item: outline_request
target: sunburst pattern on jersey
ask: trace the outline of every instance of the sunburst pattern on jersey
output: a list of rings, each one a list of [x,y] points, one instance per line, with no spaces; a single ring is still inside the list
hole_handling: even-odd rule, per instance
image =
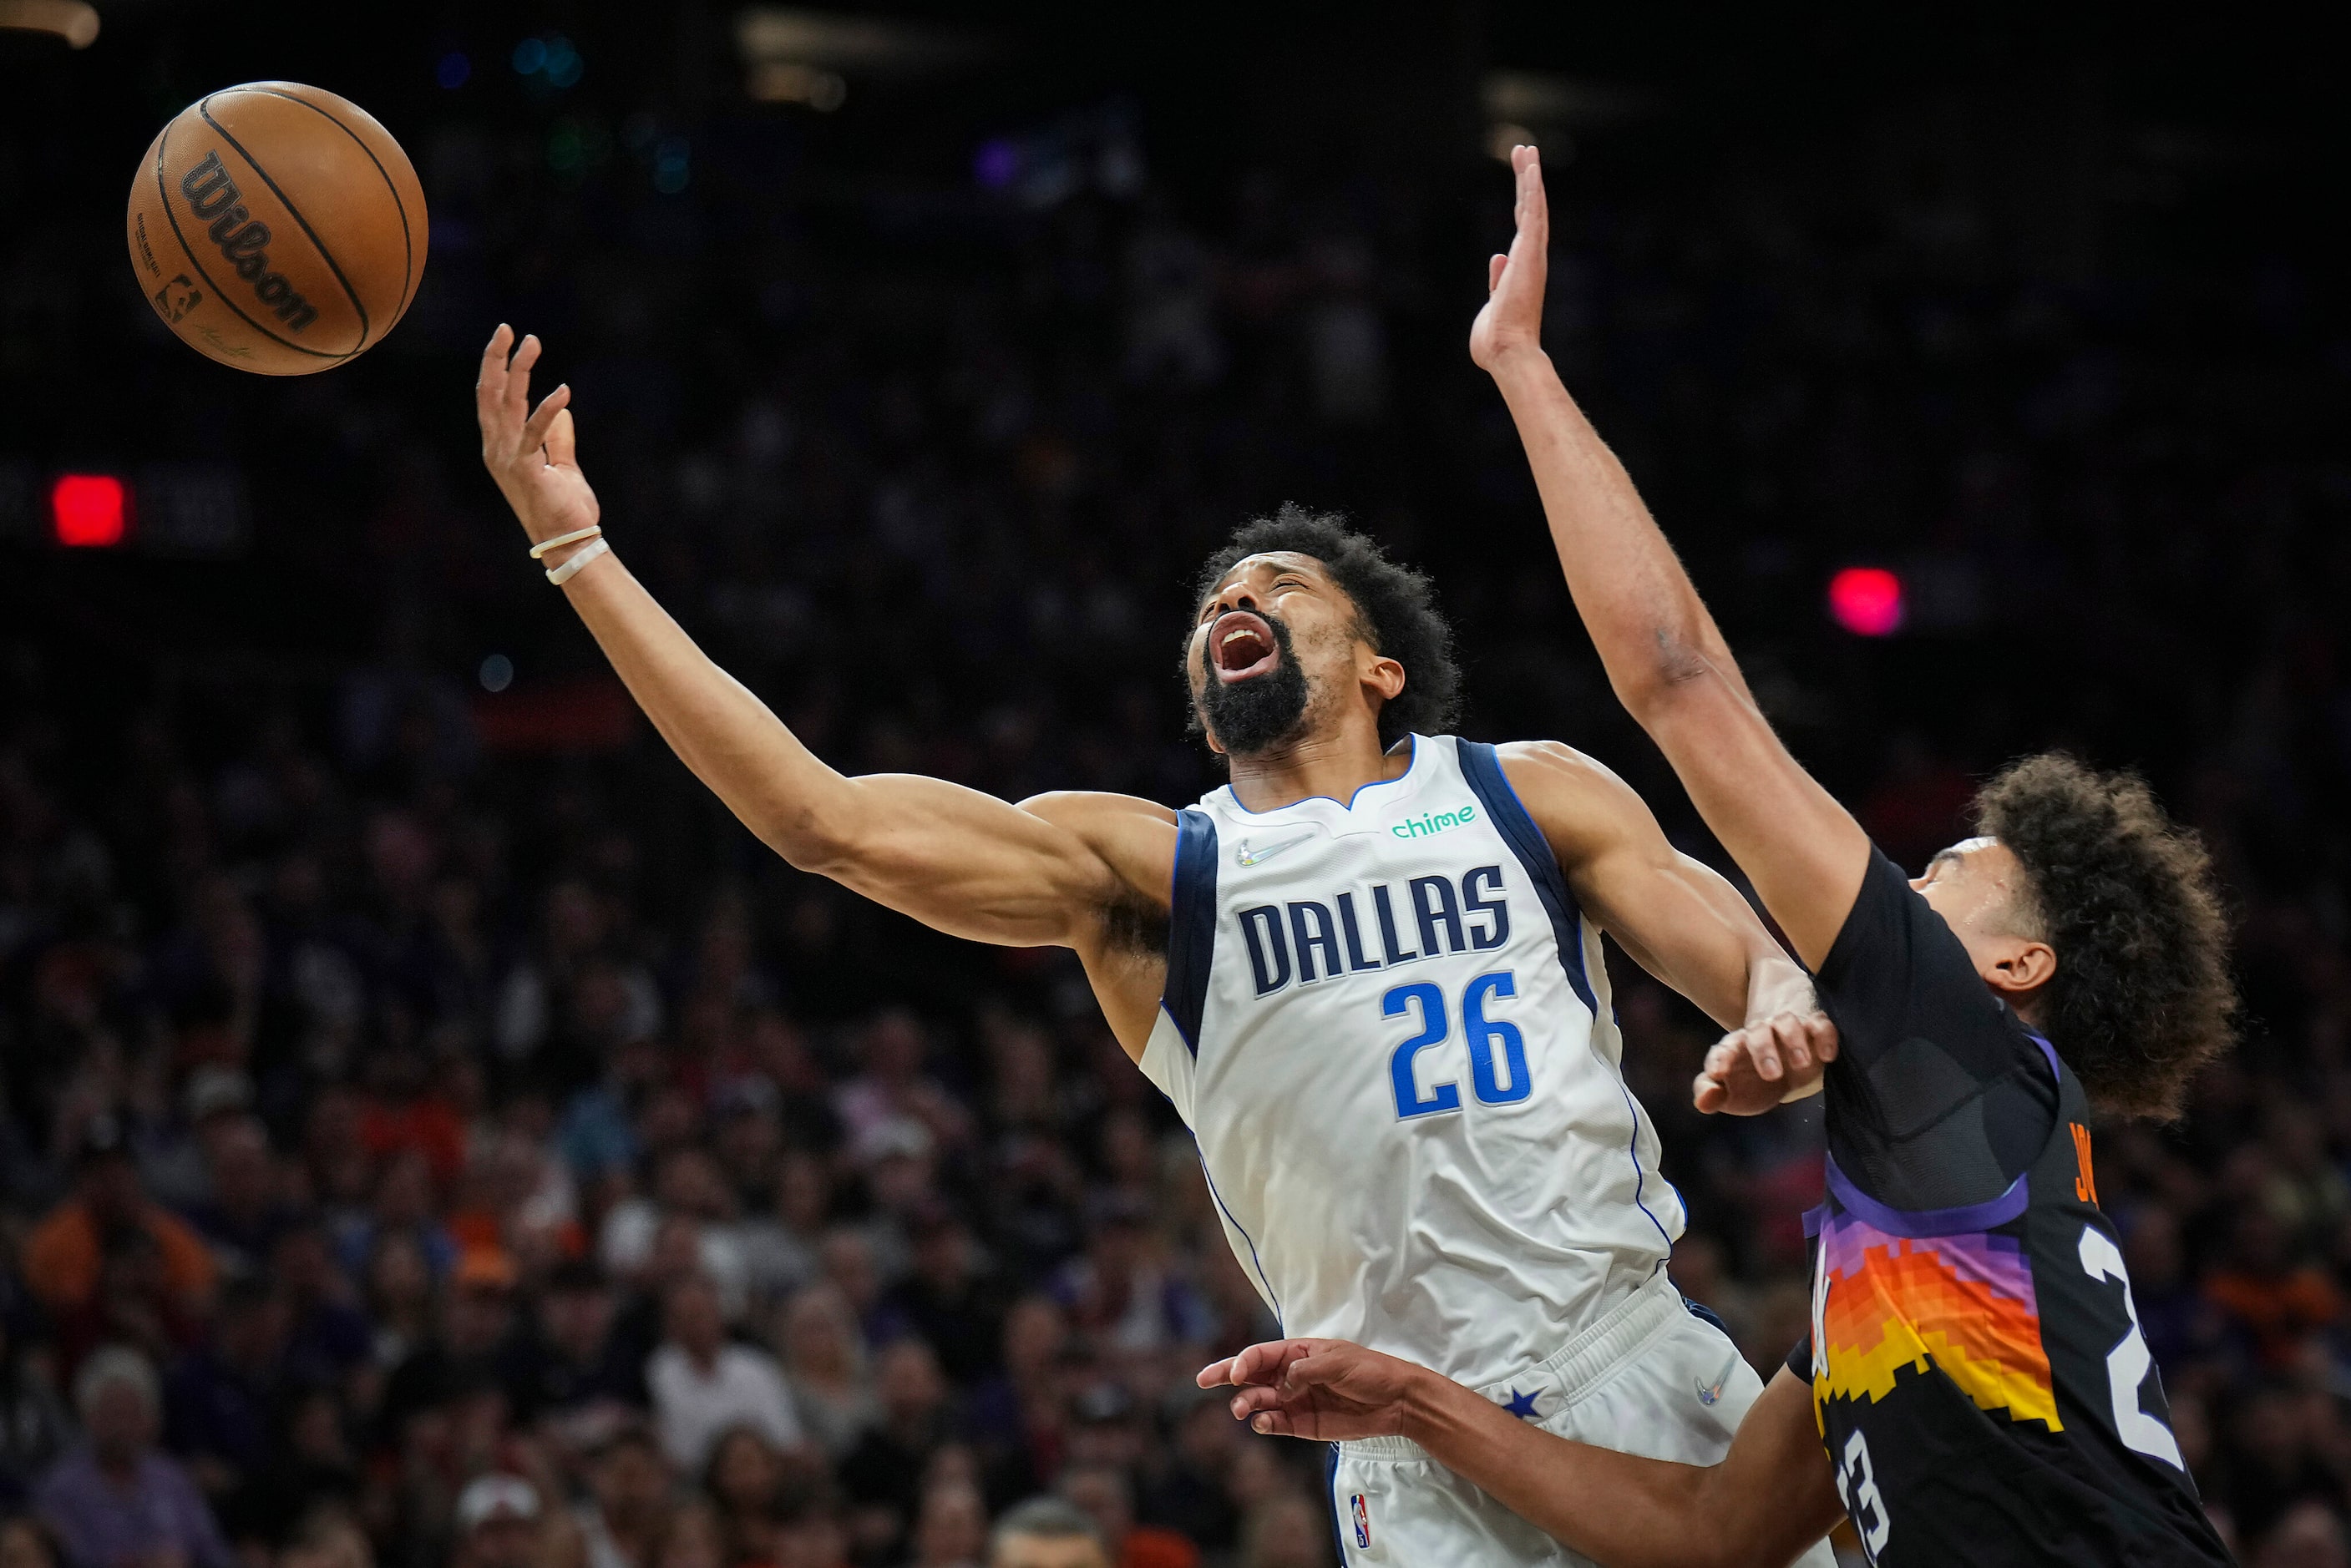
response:
[[[2050,1363],[2043,1343],[2031,1268],[2018,1241],[1998,1233],[1970,1232],[1928,1237],[1892,1236],[1847,1211],[1827,1219],[1821,1238],[1827,1283],[1822,1372],[1815,1373],[1815,1403],[1835,1397],[1882,1399],[1893,1390],[1899,1367],[1939,1370],[1984,1411],[2005,1409],[2014,1420],[2039,1420],[2060,1431]]]

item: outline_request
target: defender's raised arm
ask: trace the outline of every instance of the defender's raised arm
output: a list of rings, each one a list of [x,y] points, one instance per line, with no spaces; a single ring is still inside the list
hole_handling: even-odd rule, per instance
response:
[[[611,554],[592,535],[549,549],[542,558],[637,701],[682,761],[758,836],[795,867],[830,876],[873,899],[952,934],[1004,944],[1087,946],[1102,924],[1101,912],[1127,899],[1135,888],[1164,888],[1175,838],[1172,814],[1149,803],[1109,796],[1049,797],[1026,809],[942,780],[909,775],[845,776],[812,754],[758,698],[715,664]],[[485,462],[535,545],[584,534],[599,525],[599,504],[577,462],[569,387],[559,386],[530,411],[528,383],[540,344],[501,325],[486,349],[476,390]]]
[[[1620,701],[1664,751],[1708,824],[1748,876],[1806,964],[1823,961],[1851,907],[1871,852],[1864,831],[1789,753],[1761,712],[1707,608],[1625,472],[1575,404],[1540,345],[1540,328],[1547,259],[1547,204],[1535,149],[1514,150],[1518,228],[1510,252],[1489,264],[1489,299],[1471,329],[1471,355],[1500,388],[1521,435],[1571,591]]]

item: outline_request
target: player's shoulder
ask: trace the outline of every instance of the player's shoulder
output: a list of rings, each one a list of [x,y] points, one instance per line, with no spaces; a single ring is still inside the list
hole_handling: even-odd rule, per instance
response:
[[[1600,761],[1560,741],[1527,740],[1496,744],[1496,759],[1521,807],[1563,860],[1572,861],[1652,822],[1648,809],[1630,785]]]
[[[1536,797],[1556,805],[1608,805],[1638,799],[1624,780],[1598,760],[1562,742],[1551,740],[1522,740],[1498,743],[1494,748],[1497,759],[1512,787],[1531,811],[1536,810]]]

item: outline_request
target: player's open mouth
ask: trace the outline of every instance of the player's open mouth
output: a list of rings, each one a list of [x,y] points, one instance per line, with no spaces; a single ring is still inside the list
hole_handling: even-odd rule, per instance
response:
[[[1208,653],[1218,680],[1228,685],[1271,671],[1279,661],[1278,645],[1271,628],[1261,617],[1248,611],[1231,611],[1217,618],[1210,627]]]

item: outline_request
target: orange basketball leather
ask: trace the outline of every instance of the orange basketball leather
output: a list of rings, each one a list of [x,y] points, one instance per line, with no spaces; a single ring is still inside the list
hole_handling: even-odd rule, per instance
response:
[[[221,90],[191,105],[159,132],[133,181],[127,217],[128,247],[142,290],[158,314],[190,346],[225,364],[263,374],[297,376],[339,365],[381,340],[410,306],[422,275],[427,246],[426,206],[414,171],[395,140],[372,117],[332,93],[290,82],[258,82]]]

